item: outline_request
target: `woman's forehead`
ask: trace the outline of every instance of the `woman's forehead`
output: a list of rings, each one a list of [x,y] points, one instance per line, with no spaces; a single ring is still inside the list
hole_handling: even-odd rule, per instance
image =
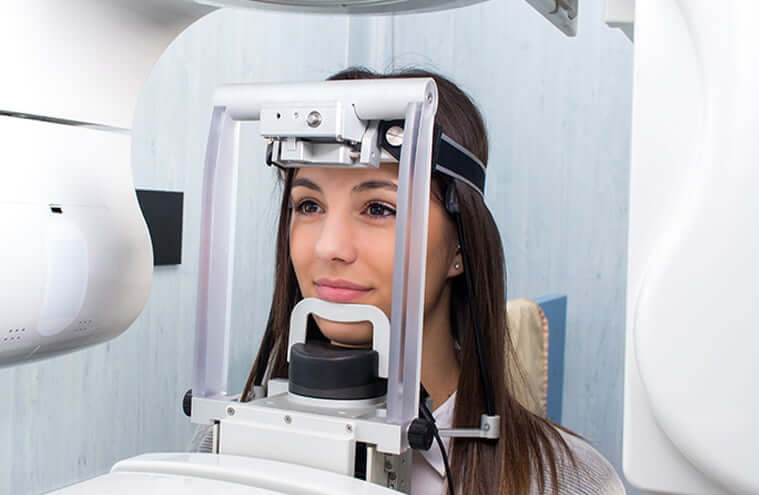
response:
[[[382,162],[378,168],[338,167],[303,167],[296,170],[294,177],[307,179],[312,182],[318,185],[335,185],[339,184],[346,185],[356,184],[367,181],[376,180],[391,181],[397,185],[398,169],[398,164],[395,162]]]

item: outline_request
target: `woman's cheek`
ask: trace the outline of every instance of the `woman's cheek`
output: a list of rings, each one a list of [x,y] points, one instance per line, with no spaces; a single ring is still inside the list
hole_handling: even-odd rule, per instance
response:
[[[308,282],[308,269],[313,261],[313,247],[314,243],[308,239],[308,232],[296,225],[291,226],[289,247],[291,260],[301,292],[307,297],[311,295],[311,288]]]
[[[389,319],[391,314],[394,259],[394,231],[390,231],[381,236],[368,237],[363,249],[366,254],[365,259],[372,276],[376,294],[372,303],[384,311]]]

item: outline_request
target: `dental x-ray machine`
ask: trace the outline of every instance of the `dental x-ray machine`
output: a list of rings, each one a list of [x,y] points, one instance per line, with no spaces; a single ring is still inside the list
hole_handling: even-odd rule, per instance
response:
[[[755,258],[759,242],[752,223],[757,206],[755,157],[759,154],[759,107],[753,94],[759,85],[759,62],[754,53],[759,34],[752,24],[759,16],[759,3],[746,1],[607,0],[607,21],[635,39],[628,273],[624,440],[624,474],[631,483],[650,492],[680,494],[759,493],[759,473],[754,459],[759,437],[759,399],[751,392],[756,374],[753,288],[759,272]],[[341,165],[374,164],[379,157],[377,120],[406,119],[400,164],[400,225],[396,251],[414,267],[422,266],[425,237],[412,235],[416,228],[426,231],[426,204],[418,194],[428,189],[436,92],[430,81],[393,82],[392,98],[381,97],[360,85],[331,83],[335,93],[312,93],[326,83],[300,86],[230,86],[217,90],[206,170],[203,222],[209,241],[202,248],[192,422],[210,425],[215,454],[150,454],[119,462],[109,474],[60,491],[65,494],[146,491],[198,493],[221,489],[228,493],[389,493],[409,490],[409,438],[431,442],[427,431],[409,435],[419,405],[419,321],[420,273],[395,269],[392,321],[370,308],[352,308],[361,315],[347,313],[345,308],[306,300],[295,309],[290,337],[290,364],[303,357],[305,317],[312,312],[335,320],[372,320],[375,340],[368,361],[370,397],[357,400],[305,397],[297,392],[320,384],[270,382],[268,394],[243,405],[225,394],[234,201],[220,201],[219,190],[235,191],[236,131],[239,121],[260,120],[262,133],[271,140],[270,160],[282,164],[326,161]],[[5,239],[25,241],[0,243],[0,275],[5,288],[0,299],[0,367],[50,356],[113,338],[130,325],[146,300],[150,283],[150,246],[138,211],[128,170],[128,138],[117,131],[129,125],[129,113],[80,98],[52,98],[77,86],[45,87],[67,80],[63,68],[37,66],[5,76],[0,97],[0,134],[8,162],[0,186],[0,225]],[[154,36],[163,44],[193,19],[218,6],[233,5],[329,12],[365,13],[448,8],[476,1],[288,2],[145,0],[137,3],[169,16],[182,13],[170,36]],[[576,31],[577,1],[527,0],[567,34]],[[481,428],[443,434],[493,437],[492,418],[484,413]],[[33,6],[43,13],[58,7],[48,2],[15,2],[10,10]],[[35,74],[36,97],[30,98],[20,74]],[[131,84],[116,101],[133,102],[139,84]],[[35,46],[16,49],[23,64]],[[128,40],[141,30],[125,22]],[[112,157],[108,163],[96,164],[91,157]],[[312,97],[291,99],[293,89]],[[144,48],[142,61],[156,54]],[[319,447],[325,455],[304,455]]]
[[[119,463],[111,474],[64,490],[59,493],[90,493],[112,482],[120,490],[132,490],[148,476],[224,479],[231,482],[243,475],[245,485],[281,493],[344,494],[360,489],[362,493],[410,492],[411,448],[428,449],[434,436],[498,439],[501,418],[484,410],[479,428],[436,430],[433,423],[419,415],[422,329],[429,197],[433,164],[433,157],[464,153],[434,128],[438,89],[432,79],[399,79],[379,81],[334,81],[300,84],[223,86],[216,91],[204,175],[195,367],[191,413],[193,422],[210,426],[214,454],[153,454]],[[290,381],[269,380],[267,393],[243,404],[226,394],[238,161],[240,124],[259,120],[261,134],[270,140],[265,161],[276,166],[378,167],[384,150],[399,149],[399,180],[393,284],[392,319],[374,306],[332,303],[306,298],[293,309],[288,346]],[[306,341],[306,322],[311,313],[333,321],[371,321],[374,330],[372,350],[346,349]],[[478,191],[484,186],[484,168],[474,159],[463,156],[452,165],[468,160],[476,174],[468,179]],[[223,469],[209,473],[209,463],[219,463]],[[455,174],[467,178],[466,168]]]

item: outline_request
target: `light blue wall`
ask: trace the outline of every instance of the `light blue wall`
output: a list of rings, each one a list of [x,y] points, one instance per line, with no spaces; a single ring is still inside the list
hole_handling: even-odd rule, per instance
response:
[[[623,345],[632,46],[620,32],[604,27],[602,0],[582,0],[578,38],[567,39],[521,0],[494,0],[448,13],[366,19],[306,16],[243,11],[219,11],[194,24],[168,49],[147,81],[136,111],[133,138],[134,179],[138,187],[185,191],[184,264],[156,270],[149,306],[129,331],[107,345],[41,363],[0,371],[0,388],[7,397],[0,404],[0,493],[39,493],[104,472],[117,460],[143,452],[183,449],[192,431],[178,406],[190,383],[197,265],[201,172],[213,87],[224,82],[318,80],[353,63],[384,69],[414,64],[446,73],[473,95],[485,114],[492,139],[487,201],[500,227],[506,248],[510,296],[537,296],[558,291],[569,295],[563,422],[591,440],[619,469],[621,450]],[[230,390],[241,388],[266,320],[271,290],[273,237],[277,196],[272,171],[261,165],[262,147],[259,138],[245,139],[241,156],[251,167],[241,167]]]

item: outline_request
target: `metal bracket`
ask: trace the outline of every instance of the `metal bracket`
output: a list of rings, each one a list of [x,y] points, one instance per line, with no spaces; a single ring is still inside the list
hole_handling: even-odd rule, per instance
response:
[[[577,30],[578,0],[525,0],[566,35],[572,37],[576,36]]]
[[[441,437],[456,438],[475,438],[498,439],[500,435],[500,415],[490,416],[483,414],[481,418],[480,428],[439,429],[439,433]]]

